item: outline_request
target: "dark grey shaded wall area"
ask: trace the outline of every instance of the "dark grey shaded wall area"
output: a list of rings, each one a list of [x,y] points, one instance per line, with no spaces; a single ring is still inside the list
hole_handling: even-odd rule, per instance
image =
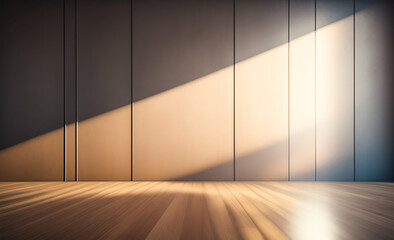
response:
[[[173,0],[169,1],[149,0],[144,1],[137,0],[133,2],[133,101],[137,101],[199,78],[233,64],[233,45],[232,34],[233,27],[232,14],[233,2],[228,0],[205,0],[201,1],[191,0]]]
[[[290,24],[290,40],[293,40],[315,31],[315,16],[316,18],[315,11],[315,0],[291,0],[289,8],[290,20],[289,18]]]
[[[0,29],[1,33],[0,44],[0,111],[1,116],[0,121],[1,132],[0,137],[0,150],[29,139],[62,127],[64,114],[63,103],[64,90],[63,81],[63,1],[38,0],[40,1],[1,1],[0,11]]]
[[[75,170],[76,164],[76,151],[75,153],[76,145],[76,116],[77,118],[76,109],[77,105],[76,98],[77,85],[76,84],[76,7],[76,0],[64,0],[64,35],[65,33],[64,42],[64,52],[65,56],[64,58],[65,62],[64,67],[65,73],[64,77],[65,83],[65,130],[64,145],[65,177],[66,181],[71,181],[76,180]]]
[[[65,12],[64,10],[65,15],[64,19],[65,23],[65,36],[64,40],[65,48],[64,55],[65,53],[65,62],[64,66],[65,72],[65,95],[66,93],[65,102],[66,100],[65,109],[65,120],[66,124],[71,124],[76,122],[76,38],[76,17],[75,0],[65,0]]]
[[[393,181],[394,179],[394,109],[394,72],[393,68],[394,54],[394,35],[393,20],[394,5],[393,1],[383,0],[374,1],[370,0],[356,0],[355,33],[355,72],[356,76],[355,89],[355,107],[356,111],[355,120],[355,135],[356,181]]]
[[[249,0],[245,1],[239,0],[235,0],[235,16],[236,26],[235,31],[236,45],[235,52],[236,62],[241,61],[265,52],[271,49],[287,42],[288,38],[288,1],[284,0],[275,1],[271,0],[262,1],[256,0]]]
[[[82,121],[89,118],[126,105],[131,103],[131,25],[131,11],[130,0],[118,0],[109,2],[104,0],[77,0],[77,38],[78,98],[78,121]]]

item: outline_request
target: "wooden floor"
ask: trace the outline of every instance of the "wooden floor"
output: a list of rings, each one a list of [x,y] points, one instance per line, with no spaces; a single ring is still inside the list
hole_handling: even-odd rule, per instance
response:
[[[30,182],[4,183],[0,184],[0,239],[180,239],[362,239],[394,239],[394,183],[350,183],[328,182],[65,182]]]

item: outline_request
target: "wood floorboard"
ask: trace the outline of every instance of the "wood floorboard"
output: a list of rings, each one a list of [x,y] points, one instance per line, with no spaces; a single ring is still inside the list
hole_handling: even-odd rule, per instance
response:
[[[342,182],[0,182],[0,239],[223,239],[394,239],[394,183]]]

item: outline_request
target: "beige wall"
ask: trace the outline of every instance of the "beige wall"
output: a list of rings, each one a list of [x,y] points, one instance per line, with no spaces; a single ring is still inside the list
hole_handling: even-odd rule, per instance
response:
[[[61,128],[28,140],[5,149],[0,150],[0,181],[22,181],[63,180],[63,128]]]
[[[66,168],[65,172],[66,180],[69,181],[74,181],[75,179],[75,163],[76,163],[75,159],[76,155],[75,150],[75,139],[76,141],[75,134],[75,123],[71,124],[67,124],[65,134],[66,132],[65,143],[65,154]]]
[[[131,106],[127,105],[118,109],[96,116],[78,123],[78,180],[131,180]]]

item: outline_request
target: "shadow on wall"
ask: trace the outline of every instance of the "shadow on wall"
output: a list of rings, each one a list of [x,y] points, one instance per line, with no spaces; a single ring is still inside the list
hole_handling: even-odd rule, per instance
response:
[[[38,86],[46,85],[46,83],[38,83],[36,78],[32,79],[31,68],[28,66],[33,66],[32,62],[38,63],[42,63],[42,68],[47,69],[51,61],[39,59],[34,59],[31,63],[27,58],[27,53],[32,46],[30,43],[22,43],[14,38],[22,39],[18,35],[18,33],[8,34],[9,39],[3,37],[3,41],[0,47],[3,52],[0,64],[2,77],[2,81],[1,94],[3,101],[1,101],[1,111],[2,116],[19,113],[19,115],[11,116],[7,118],[1,117],[1,123],[0,150],[4,149],[45,133],[55,130],[63,126],[63,111],[57,111],[63,107],[62,103],[53,110],[48,109],[48,105],[43,102],[45,99],[37,97],[42,93],[49,94],[49,88],[42,89],[38,92],[30,91]],[[182,52],[176,46],[180,44],[172,37],[173,47],[164,46],[158,42],[166,42],[161,39],[149,45],[150,46],[154,45],[158,48],[154,50],[157,63],[150,63],[149,70],[142,72],[138,75],[133,75],[134,98],[133,102],[149,97],[164,91],[186,83],[219,70],[225,67],[232,65],[232,61],[229,62],[217,60],[222,64],[215,64],[204,67],[197,67],[200,63],[205,64],[209,58],[199,60],[193,64],[189,63],[194,61],[176,60],[171,61],[171,55],[182,56],[182,53],[189,50],[196,53],[185,55],[191,58],[198,59],[197,52],[205,56],[209,53],[217,51],[216,49],[202,49],[206,45],[201,44],[201,49],[198,50],[186,48]],[[19,14],[14,14],[11,10],[19,11],[24,6],[32,16],[28,19],[39,19],[38,17],[42,12],[55,14],[57,12],[50,8],[51,4],[48,3],[39,5],[35,3],[27,4],[28,1],[22,3],[19,1],[16,7],[8,4],[2,6],[3,11],[1,16],[6,19],[13,15],[17,24],[6,29],[4,23],[2,31],[13,31],[16,29],[20,30],[28,41],[41,42],[41,39],[35,40],[30,37],[34,34],[21,27],[30,25],[18,18]],[[57,118],[59,122],[57,126],[50,126],[52,121],[42,122],[42,117],[33,122],[25,123],[26,117],[21,115],[26,109],[25,105],[35,99],[41,101],[36,103],[37,107],[42,106],[38,112],[37,108],[35,115],[42,116],[49,112],[59,112]],[[272,41],[272,44],[265,44],[264,49],[257,44],[248,48],[254,50],[249,53],[241,53],[237,62],[254,56],[285,43]],[[152,75],[141,76],[145,73],[149,74],[154,74],[160,71],[153,71],[153,69],[162,70],[162,71],[174,68],[175,65],[178,72],[172,71],[171,75]],[[21,80],[30,80],[21,82],[19,85],[15,85],[16,82],[11,80],[21,68],[25,69],[24,73],[29,73],[29,75],[23,75],[18,78]],[[108,97],[105,100],[109,102],[113,101],[118,102],[111,104],[120,107],[130,104],[127,99],[121,100]],[[10,63],[7,57],[12,54],[16,63],[21,63],[18,65],[13,65],[14,70],[10,69],[5,72],[6,68]],[[26,91],[23,91],[26,99],[15,100],[20,94],[20,87],[28,83],[33,84],[30,86],[26,86]],[[202,29],[197,29],[196,32],[188,34],[193,41],[201,37],[200,30]],[[99,110],[100,106],[97,106],[98,110],[90,114],[93,117],[114,109],[118,107],[108,110]],[[166,86],[160,87],[156,86],[156,82],[142,86],[141,84],[147,81],[155,81],[155,80]],[[60,86],[64,82],[60,82],[58,92],[53,92],[62,99],[63,91]],[[343,14],[337,16],[337,21],[353,13]],[[60,75],[55,77],[47,76],[43,79],[53,78],[58,79],[63,79],[60,71]],[[45,55],[47,60],[58,59],[58,56],[52,56]],[[153,55],[148,52],[142,52],[142,49],[140,55],[146,57]],[[23,126],[29,127],[29,129],[37,129],[30,134]],[[144,10],[148,7],[143,6],[142,1],[135,1],[142,5],[140,9]],[[22,44],[27,48],[25,51],[18,51]],[[157,8],[165,7],[159,4],[163,1],[157,1]],[[58,48],[50,52],[58,52],[63,48],[58,46]],[[151,27],[160,23],[152,20]],[[191,67],[198,68],[190,72],[186,70]],[[138,69],[139,63],[135,62],[133,67]],[[191,7],[187,4],[180,4],[184,8]],[[274,34],[266,39],[276,39]],[[146,45],[146,42],[141,41],[139,45]],[[189,62],[188,66],[182,67],[185,62]],[[134,26],[134,32],[137,32],[138,26]],[[151,88],[160,88],[160,90],[148,90]],[[37,24],[44,25],[40,21],[42,20],[37,20]],[[214,44],[210,43],[209,45],[220,45],[220,42]],[[138,20],[138,16],[134,16],[134,21]],[[140,84],[141,91],[136,92]],[[15,52],[20,52],[21,54],[15,56]],[[206,32],[205,35],[213,34],[211,32]],[[180,52],[174,54],[173,49]],[[21,66],[22,62],[29,65]],[[166,4],[174,2],[174,6],[176,1],[170,1]],[[228,53],[232,59],[233,53]],[[142,24],[148,29],[149,25]],[[172,21],[179,20],[179,16]],[[143,40],[154,41],[151,39],[145,39]],[[364,5],[367,9],[370,5]],[[134,47],[138,44],[134,42]],[[200,53],[205,51],[205,55]],[[2,23],[7,22],[3,19]],[[15,4],[17,2],[9,1]],[[140,14],[144,11],[138,11]],[[15,48],[9,47],[15,45]],[[216,66],[214,69],[210,66]],[[364,10],[360,8],[358,11]],[[62,42],[60,38],[58,42]],[[47,44],[44,48],[48,48]],[[145,69],[148,67],[140,67]],[[302,34],[307,34],[307,31]],[[135,8],[140,5],[136,5]],[[138,57],[134,56],[134,59]]]
[[[0,1],[0,32],[1,36],[0,51],[0,151],[27,140],[63,127],[64,122],[63,93],[63,39],[62,1],[43,0],[38,2],[24,1]]]
[[[212,36],[229,35],[211,26],[219,21],[221,25],[232,28],[232,11],[221,9],[218,1],[211,4],[218,4],[216,8],[207,4],[191,4],[184,1],[172,1],[164,3],[163,1],[133,1],[133,8],[133,51],[133,114],[134,173],[145,179],[159,179],[145,174],[161,173],[160,179],[193,180],[218,178],[212,180],[232,180],[233,174],[233,66],[233,52],[226,49],[233,49],[233,41],[226,41]],[[47,152],[52,165],[47,169],[49,162],[40,163],[37,171],[50,172],[58,162],[57,170],[62,167],[62,124],[52,127],[40,122],[33,124],[24,122],[24,118],[18,115],[9,119],[1,118],[0,169],[14,172],[21,176],[30,170],[24,161],[37,161],[31,149],[36,149],[40,154]],[[130,131],[130,125],[124,114],[117,116],[125,108],[130,108],[130,102],[126,99],[107,97],[105,110],[100,110],[100,106],[95,106],[96,112],[84,121],[80,121],[80,130],[94,132],[94,122],[117,118],[122,124],[108,124],[108,131]],[[277,161],[261,159],[257,160],[249,157],[252,153],[288,151],[282,147],[287,145],[287,134],[264,142],[263,146],[258,142],[252,148],[240,154],[239,161],[257,166],[262,162],[268,163],[274,180],[276,173],[287,176],[287,169],[275,168]],[[280,38],[273,33],[263,46],[257,42],[253,42],[236,56],[236,62],[241,63],[287,43],[276,40]],[[103,165],[98,167],[111,170],[111,164],[116,164],[113,155],[124,153],[123,149],[130,146],[129,139],[105,139],[105,136],[92,134],[91,137],[100,138],[104,141],[118,142],[119,149],[105,149],[96,156],[86,156],[86,158],[103,158]],[[1,114],[5,115],[23,110],[8,102],[19,93],[9,93],[17,90],[17,86],[7,85],[2,80],[2,89]],[[346,18],[354,12],[338,12],[333,22]],[[54,154],[48,147],[48,142],[59,142],[59,147]],[[260,32],[255,29],[248,29],[246,21],[237,31]],[[79,146],[82,154],[89,145],[86,138]],[[27,126],[31,129],[41,129],[33,134],[26,134],[26,129],[19,126]],[[18,179],[0,172],[0,180]],[[306,30],[290,40],[298,39],[311,32]],[[180,29],[170,34],[164,30],[175,26]],[[137,38],[135,34],[141,34],[161,37]],[[197,15],[202,11],[207,11],[209,17],[203,18]],[[151,19],[146,19],[146,12],[155,13]],[[13,73],[1,75],[1,79],[8,79]],[[1,61],[2,70],[7,66],[4,57]],[[121,107],[108,110],[109,105]],[[180,33],[183,37],[181,44],[178,37]],[[25,59],[25,55],[19,55],[19,60]],[[190,18],[190,12],[198,17]],[[6,42],[1,46],[3,51],[6,47]],[[219,50],[223,55],[213,54]],[[170,11],[161,11],[164,7]],[[300,129],[299,135],[306,129]],[[187,26],[198,26],[192,29]],[[87,169],[92,166],[81,166]],[[21,76],[27,80],[29,76]],[[45,106],[44,102],[37,105]],[[147,20],[142,23],[139,19]],[[7,31],[15,30],[10,27]],[[93,165],[93,160],[88,162]],[[312,126],[304,126],[308,129]],[[13,38],[7,39],[12,42]]]

